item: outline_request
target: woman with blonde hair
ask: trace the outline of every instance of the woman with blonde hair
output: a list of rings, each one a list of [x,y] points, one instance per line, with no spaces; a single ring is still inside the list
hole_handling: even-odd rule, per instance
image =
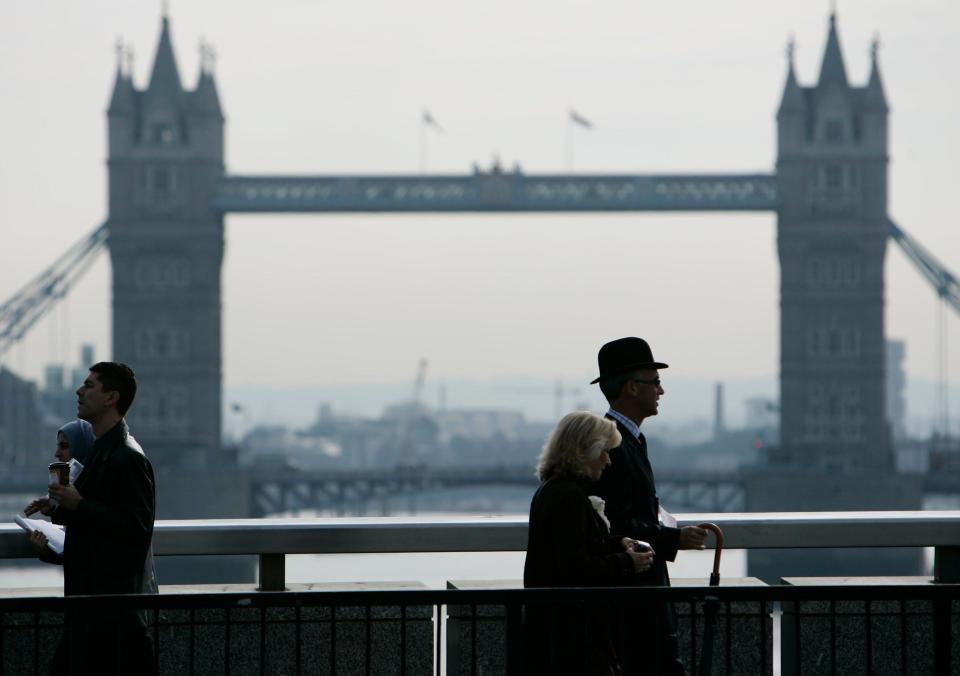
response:
[[[653,551],[647,544],[636,540],[610,536],[608,521],[603,513],[603,501],[594,495],[594,485],[610,461],[608,451],[621,443],[620,435],[614,422],[588,412],[574,412],[563,417],[545,445],[538,461],[537,473],[542,483],[533,498],[530,511],[527,553],[524,570],[524,587],[587,587],[624,585],[633,576],[648,569],[652,565]],[[609,676],[621,673],[611,629],[610,608],[594,607],[583,611],[572,608],[530,605],[525,610],[525,624],[528,649],[528,674],[584,674]]]

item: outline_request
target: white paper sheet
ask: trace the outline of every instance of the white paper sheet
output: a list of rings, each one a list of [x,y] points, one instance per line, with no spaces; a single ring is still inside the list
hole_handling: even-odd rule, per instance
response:
[[[75,459],[71,459],[70,463],[69,484],[74,484],[77,478],[83,470],[84,466],[80,462]]]
[[[42,520],[26,518],[18,514],[14,516],[14,521],[23,529],[28,532],[39,531],[43,533],[47,538],[49,548],[55,553],[59,555],[63,555],[65,534],[63,529],[50,522]]]

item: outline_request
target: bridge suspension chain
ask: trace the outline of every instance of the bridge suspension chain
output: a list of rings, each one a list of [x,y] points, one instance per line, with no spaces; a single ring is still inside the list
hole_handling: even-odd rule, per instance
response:
[[[938,348],[937,352],[938,400],[938,431],[948,442],[950,434],[949,401],[949,381],[947,364],[948,354],[946,310],[948,306],[960,315],[960,283],[956,277],[927,250],[890,220],[890,235],[914,265],[934,288],[939,298],[937,313],[937,326]]]
[[[960,315],[960,280],[954,275],[918,242],[896,225],[893,221],[889,221],[890,231],[891,236],[915,266],[934,288],[940,298]]]
[[[71,247],[50,266],[34,278],[0,306],[0,357],[13,345],[19,341],[56,303],[66,295],[72,286],[88,269],[88,264],[104,248],[108,234],[107,224],[103,224]]]

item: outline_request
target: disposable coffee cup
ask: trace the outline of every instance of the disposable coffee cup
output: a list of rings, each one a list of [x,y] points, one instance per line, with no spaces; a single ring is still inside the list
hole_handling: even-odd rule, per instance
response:
[[[69,484],[70,478],[70,463],[64,462],[56,462],[49,464],[48,468],[50,479],[50,484],[58,483],[65,486]]]

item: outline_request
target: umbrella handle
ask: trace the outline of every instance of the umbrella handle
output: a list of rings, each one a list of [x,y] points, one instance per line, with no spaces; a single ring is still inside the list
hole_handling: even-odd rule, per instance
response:
[[[714,564],[710,582],[712,586],[717,586],[719,582],[721,556],[724,544],[724,539],[722,531],[717,525],[709,522],[698,524],[698,527],[713,532],[715,536],[716,540],[714,560]]]

